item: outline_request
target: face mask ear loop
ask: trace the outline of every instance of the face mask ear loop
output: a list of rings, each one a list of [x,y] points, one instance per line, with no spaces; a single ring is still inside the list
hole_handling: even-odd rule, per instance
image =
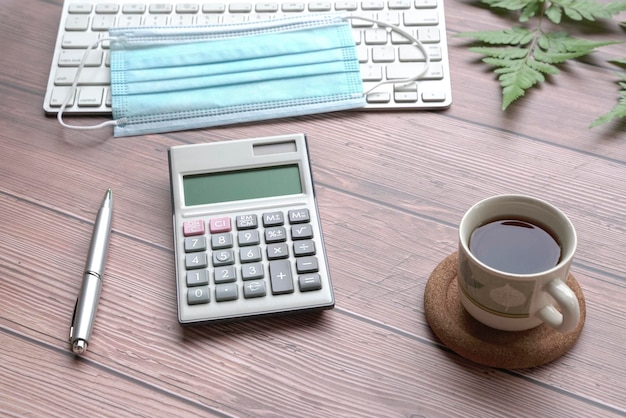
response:
[[[374,19],[372,19],[360,16],[344,16],[342,17],[349,20],[356,19],[366,21],[396,32],[400,34],[412,42],[423,54],[425,58],[424,67],[421,72],[412,77],[402,79],[381,81],[363,93],[364,97],[382,85],[387,84],[395,84],[406,85],[416,81],[427,73],[431,61],[427,51],[422,42],[409,33],[397,26]]]
[[[111,125],[117,125],[119,121],[111,120],[95,125],[88,126],[72,125],[64,122],[62,115],[72,98],[76,93],[80,75],[86,63],[89,53],[101,43],[113,39],[108,37],[100,39],[89,46],[85,52],[77,69],[74,80],[66,98],[61,106],[57,115],[57,121],[64,127],[79,130],[92,130]]]

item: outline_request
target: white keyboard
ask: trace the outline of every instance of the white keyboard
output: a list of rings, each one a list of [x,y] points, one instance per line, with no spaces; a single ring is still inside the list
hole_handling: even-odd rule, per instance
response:
[[[406,109],[427,110],[448,108],[451,103],[451,87],[443,0],[371,0],[313,1],[305,0],[249,2],[245,0],[199,1],[163,0],[65,0],[62,13],[43,108],[48,115],[57,113],[70,91],[79,64],[88,46],[107,35],[110,27],[121,26],[209,25],[275,18],[305,13],[337,12],[375,19],[398,26],[421,41],[430,58],[428,70],[417,82],[408,85],[396,84],[384,84],[368,94],[366,110]],[[423,52],[404,37],[362,20],[352,19],[351,23],[358,52],[365,92],[382,80],[411,78],[423,70],[425,58]],[[97,49],[92,50],[81,73],[78,88],[66,109],[67,114],[111,114],[109,55],[106,43],[101,43]]]

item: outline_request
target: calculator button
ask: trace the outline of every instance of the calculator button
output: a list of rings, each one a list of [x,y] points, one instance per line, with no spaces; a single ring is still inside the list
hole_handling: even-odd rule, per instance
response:
[[[206,253],[198,253],[194,254],[187,254],[185,257],[185,265],[186,269],[195,269],[204,268],[208,266],[208,259]]]
[[[240,255],[239,253],[241,263],[247,263],[254,262],[262,260],[262,252],[260,247],[247,247],[240,249]]]
[[[274,228],[269,228],[265,230],[265,242],[270,243],[286,241],[286,231],[284,227],[272,227]]]
[[[257,215],[253,214],[248,215],[241,215],[236,217],[236,226],[238,230],[253,229],[258,227],[258,222]]]
[[[208,285],[203,287],[197,287],[188,289],[187,296],[187,301],[189,305],[202,304],[210,302],[210,295]]]
[[[188,271],[186,274],[186,278],[187,286],[191,287],[194,286],[209,285],[209,276],[207,270],[195,270],[193,271]]]
[[[314,241],[310,240],[306,240],[302,241],[298,241],[293,244],[294,255],[298,257],[302,256],[306,256],[315,255],[316,251],[315,245]]]
[[[227,266],[223,267],[215,268],[214,275],[214,281],[216,284],[225,283],[236,281],[237,277],[235,266]]]
[[[222,250],[213,252],[212,262],[214,267],[220,266],[234,264],[235,260],[234,255],[234,251],[230,250]]]
[[[242,279],[247,280],[260,279],[264,277],[264,268],[262,263],[253,263],[242,266],[241,270],[242,274]]]
[[[276,295],[290,293],[294,293],[294,287],[291,269],[291,265],[289,260],[279,260],[277,261],[273,261],[269,263],[270,278],[271,282],[272,294]]]
[[[272,226],[279,226],[284,224],[284,215],[282,212],[276,211],[278,212],[265,213],[262,215],[263,219],[263,224],[265,227]]]
[[[250,281],[244,284],[243,288],[244,290],[244,298],[250,298],[266,296],[266,285],[264,280],[253,280],[255,281]]]
[[[304,257],[296,259],[296,269],[298,273],[307,273],[316,272],[319,270],[317,258],[315,257]]]
[[[205,222],[202,220],[192,220],[188,221],[183,221],[183,235],[186,236],[201,235],[205,234]]]
[[[255,230],[248,231],[239,231],[237,236],[238,244],[241,246],[257,245],[260,244],[260,238],[259,231]]]
[[[305,239],[309,239],[313,238],[313,230],[311,224],[304,224],[300,225],[293,225],[291,228],[291,235],[293,240]]]
[[[314,274],[299,276],[298,282],[300,291],[304,292],[307,291],[318,290],[322,288],[321,278],[319,274],[316,273]]]
[[[184,243],[184,248],[185,252],[189,252],[204,251],[206,250],[206,238],[203,236],[199,236],[197,237],[189,237],[185,238]]]
[[[222,218],[216,218],[210,219],[209,224],[209,231],[212,233],[216,233],[227,232],[231,231],[231,220],[227,216]]]
[[[277,259],[281,259],[289,257],[289,252],[287,244],[281,243],[276,244],[272,244],[268,245],[266,249],[267,253],[267,258],[271,260]]]
[[[237,300],[238,296],[238,289],[237,284],[220,284],[215,286],[215,297],[217,302]]]
[[[288,211],[289,223],[292,224],[302,223],[306,223],[310,222],[310,218],[309,211],[308,209],[299,209],[297,210],[292,210]]]
[[[211,236],[211,249],[220,249],[229,248],[233,246],[233,239],[232,234],[228,233],[224,233]]]

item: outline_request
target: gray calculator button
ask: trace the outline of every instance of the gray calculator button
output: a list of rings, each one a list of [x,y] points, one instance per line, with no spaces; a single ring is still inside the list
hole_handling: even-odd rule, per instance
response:
[[[246,231],[239,231],[237,237],[239,246],[243,246],[256,245],[260,244],[260,238],[259,231],[255,230],[250,230]]]
[[[238,288],[236,283],[230,283],[228,284],[220,284],[215,286],[215,296],[217,302],[237,300],[238,296]]]
[[[208,258],[206,253],[196,253],[192,254],[187,254],[185,257],[185,265],[186,269],[193,269],[204,268],[208,266]]]
[[[240,248],[239,252],[240,258],[241,263],[247,263],[254,262],[262,260],[262,251],[260,247],[246,247],[244,248]]]
[[[195,286],[208,285],[209,283],[209,276],[207,270],[194,270],[190,271],[187,271],[186,276],[186,282],[189,287]]]
[[[250,264],[246,264],[241,267],[242,275],[242,280],[247,280],[260,279],[264,277],[264,268],[262,263],[254,263]]]
[[[312,274],[299,276],[298,284],[299,282],[299,288],[301,292],[309,291],[318,290],[322,288],[321,278],[319,274],[316,273]]]
[[[317,272],[319,269],[318,265],[318,261],[316,257],[303,257],[296,259],[296,269],[298,273],[306,273]]]
[[[277,212],[264,213],[262,216],[263,221],[263,225],[266,227],[271,226],[276,226],[283,225],[284,223],[284,214],[279,211],[275,211]]]
[[[313,238],[313,230],[311,224],[302,224],[296,225],[291,226],[291,235],[293,240],[305,239],[309,239]]]
[[[299,209],[297,210],[290,210],[288,213],[289,220],[290,224],[302,223],[306,223],[310,222],[310,218],[309,211],[308,209]]]
[[[316,251],[315,245],[314,241],[310,240],[304,240],[300,241],[294,242],[293,247],[294,251],[294,255],[298,257],[302,256],[306,256],[315,255]]]
[[[208,286],[201,287],[196,287],[188,289],[187,296],[187,301],[189,305],[202,304],[210,302],[210,295]]]
[[[250,281],[244,284],[243,288],[244,290],[244,298],[250,298],[266,296],[266,285],[264,280],[253,280],[255,281]]]
[[[237,277],[235,266],[231,266],[217,267],[214,271],[214,281],[216,284],[221,283],[226,283],[236,281]]]
[[[202,251],[206,250],[206,239],[204,236],[200,236],[192,237],[194,236],[185,238],[184,243],[184,248],[185,252],[191,252]]]
[[[231,248],[233,245],[233,238],[232,234],[228,233],[223,233],[219,234],[211,235],[211,249],[218,249]]]
[[[279,260],[277,261],[273,261],[269,263],[270,278],[271,282],[272,294],[277,295],[279,294],[294,293],[294,286],[291,268],[290,260]]]
[[[281,242],[286,241],[286,231],[284,227],[274,227],[272,228],[267,228],[265,231],[265,242],[268,243]]]
[[[220,266],[234,264],[235,259],[234,258],[234,250],[221,250],[219,251],[214,251],[212,259],[213,263],[213,266]]]
[[[267,253],[267,258],[270,260],[281,259],[289,257],[289,250],[287,244],[283,243],[279,243],[277,244],[269,244],[266,249]]]
[[[238,230],[251,229],[257,228],[258,224],[257,215],[253,214],[247,215],[241,215],[236,217],[236,226]]]

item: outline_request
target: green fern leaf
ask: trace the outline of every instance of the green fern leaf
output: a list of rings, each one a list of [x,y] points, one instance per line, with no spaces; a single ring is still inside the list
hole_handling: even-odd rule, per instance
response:
[[[532,4],[537,4],[542,2],[544,0],[482,0],[483,3],[487,4],[492,7],[504,8],[508,10],[515,11],[521,10],[527,7]]]
[[[456,35],[458,37],[470,38],[490,44],[507,45],[524,45],[532,41],[533,37],[533,33],[523,28],[517,27],[508,29],[491,31],[467,32],[463,32]]]
[[[548,18],[550,20],[556,24],[560,24],[562,17],[562,9],[552,4],[546,9],[545,14]]]
[[[543,33],[539,38],[537,43],[539,47],[534,52],[534,57],[540,61],[553,64],[561,63],[569,59],[577,58],[585,55],[591,52],[596,48],[619,42],[597,42],[580,39],[571,38],[567,33],[560,32],[558,33]]]
[[[619,83],[622,88],[620,95],[621,97],[617,105],[607,113],[601,116],[591,123],[590,128],[593,128],[611,121],[618,118],[626,118],[626,74],[622,74],[621,76],[624,81]]]
[[[565,15],[571,19],[577,21],[585,20],[592,21],[599,19],[608,19],[626,9],[626,1],[611,2],[607,4],[599,3],[593,0],[551,0],[550,9],[560,8]],[[559,24],[561,15],[553,11],[549,13],[546,12],[546,16],[553,22]]]

